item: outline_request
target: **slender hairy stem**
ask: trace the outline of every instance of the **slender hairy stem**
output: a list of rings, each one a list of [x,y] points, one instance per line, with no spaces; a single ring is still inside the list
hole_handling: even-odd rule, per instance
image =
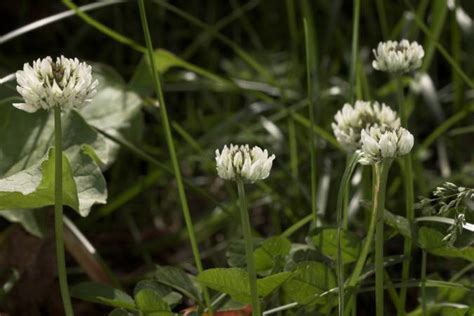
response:
[[[422,250],[422,257],[421,276],[421,294],[422,316],[426,316],[427,315],[426,302],[426,289],[425,291],[426,285],[426,274],[427,254],[425,250]]]
[[[179,197],[186,226],[188,233],[196,266],[199,274],[203,271],[202,263],[197,243],[193,224],[182,179],[180,167],[178,161],[166,108],[163,92],[161,86],[160,79],[157,70],[155,57],[146,15],[144,0],[140,0],[138,2],[143,31],[146,43],[148,58],[150,62],[155,91],[158,96],[160,113],[165,134],[167,144],[177,185]],[[212,316],[212,310],[208,290],[204,286],[203,290],[204,300]]]
[[[255,266],[253,252],[254,252],[251,232],[251,228],[249,216],[247,207],[246,203],[244,183],[243,183],[242,179],[238,179],[237,182],[238,192],[240,204],[240,210],[245,246],[247,266],[249,277],[250,288],[252,299],[252,312],[253,316],[261,316],[260,305],[257,290],[257,279]]]
[[[70,316],[74,315],[71,302],[68,285],[66,269],[64,245],[63,216],[63,195],[62,172],[62,138],[61,115],[61,108],[57,106],[54,109],[54,119],[55,141],[54,153],[55,155],[55,199],[55,231],[56,251],[57,267],[60,286],[60,291],[66,316]]]
[[[359,156],[358,154],[354,153],[347,162],[340,185],[338,193],[337,204],[337,237],[336,235],[337,243],[337,255],[336,259],[337,267],[338,293],[339,304],[338,309],[338,315],[341,316],[344,314],[344,267],[342,259],[342,252],[341,237],[343,209],[345,204],[345,200],[344,198],[347,194],[348,184],[351,176],[357,164]]]
[[[403,164],[402,173],[405,191],[405,201],[406,217],[410,224],[414,218],[414,194],[413,181],[412,162],[411,155],[409,153],[403,157]],[[408,115],[406,106],[404,99],[402,80],[401,76],[399,74],[396,78],[397,88],[397,93],[401,123],[403,127],[408,128]],[[398,312],[398,316],[406,315],[405,308],[407,293],[407,286],[403,286],[400,290]],[[405,259],[402,266],[402,284],[407,284],[409,277],[410,260]],[[412,240],[409,238],[405,238],[404,243],[404,254],[405,258],[410,258],[412,251]]]
[[[384,211],[386,187],[388,172],[391,162],[392,161],[387,160],[380,163],[376,163],[374,169],[375,173],[374,175],[375,179],[373,202],[373,210],[376,214],[376,228],[375,251],[375,269],[376,291],[376,316],[384,316],[384,269],[383,265],[384,229],[384,224],[383,215]]]
[[[311,47],[309,40],[309,34],[308,27],[306,19],[304,19],[306,62],[307,88],[307,92],[309,115],[310,123],[309,136],[310,158],[311,186],[311,208],[315,227],[317,223],[317,195],[316,185],[317,187],[316,178],[316,152],[313,131],[315,124],[314,113],[313,94],[311,80],[311,60],[312,56]]]

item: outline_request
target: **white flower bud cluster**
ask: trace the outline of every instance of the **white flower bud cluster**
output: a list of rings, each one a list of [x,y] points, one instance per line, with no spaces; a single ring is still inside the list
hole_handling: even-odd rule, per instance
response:
[[[221,153],[216,149],[216,167],[219,177],[228,180],[235,180],[239,178],[247,182],[251,182],[252,183],[258,180],[262,180],[268,177],[270,172],[275,155],[269,155],[266,149],[264,150],[257,146],[250,149],[249,145],[232,145],[231,143],[230,147],[224,146]]]
[[[79,62],[78,58],[70,59],[63,56],[57,58],[54,63],[50,56],[34,61],[32,66],[25,62],[23,70],[17,71],[16,76],[18,85],[17,90],[22,96],[25,102],[12,104],[17,108],[31,113],[41,109],[47,110],[57,106],[66,109],[83,106],[90,103],[92,97],[96,94],[97,80],[93,80],[91,66],[84,62]]]
[[[359,152],[360,154],[359,163],[367,165],[376,163],[388,158],[393,158],[407,154],[411,151],[414,143],[414,137],[409,131],[401,127],[394,129],[384,129],[377,127],[373,127],[361,131],[361,138],[362,146]]]
[[[402,73],[412,71],[417,69],[421,66],[424,55],[423,47],[416,42],[410,42],[404,39],[399,42],[395,41],[380,42],[376,50],[374,49],[373,51],[375,58],[372,64],[373,68],[377,70],[393,73],[397,72]]]
[[[382,103],[381,105],[377,102],[370,102],[358,100],[353,106],[348,103],[344,104],[343,108],[336,113],[335,118],[335,122],[331,125],[335,136],[340,144],[348,151],[354,151],[360,148],[361,144],[361,131],[372,126],[378,126],[382,128],[386,128],[395,129],[400,127],[400,120],[396,112],[394,111],[388,106]]]

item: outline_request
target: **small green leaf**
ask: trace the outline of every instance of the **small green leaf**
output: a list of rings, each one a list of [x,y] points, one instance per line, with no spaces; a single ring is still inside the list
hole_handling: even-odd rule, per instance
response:
[[[180,303],[182,299],[182,295],[172,290],[172,288],[168,286],[162,284],[155,280],[142,280],[135,286],[134,290],[134,294],[135,294],[144,289],[150,289],[158,293],[163,300],[169,305],[172,306],[176,305]]]
[[[289,280],[283,284],[283,291],[289,299],[304,305],[317,303],[326,304],[328,301],[327,297],[317,297],[321,294],[336,286],[336,280],[332,271],[324,264],[317,262],[305,262],[301,263],[298,263]]]
[[[246,268],[246,262],[245,245],[244,240],[240,240],[232,240],[229,245],[226,252],[227,263],[231,267]],[[253,238],[253,249],[257,249],[260,244],[261,240],[260,238]]]
[[[129,295],[122,291],[106,285],[94,282],[85,282],[77,285],[71,288],[71,296],[87,301],[106,305],[119,308],[124,308],[130,310],[136,310],[135,302]]]
[[[292,274],[289,272],[280,272],[282,273],[277,273],[258,280],[257,281],[257,291],[259,296],[263,298],[269,295],[279,287],[286,281],[289,279]]]
[[[169,305],[164,301],[158,292],[152,289],[148,288],[144,288],[139,291],[135,294],[135,301],[136,305],[141,312],[143,312],[144,316],[163,316],[172,315]]]
[[[197,281],[208,287],[229,295],[235,300],[243,303],[247,303],[251,302],[251,298],[248,273],[244,270],[239,268],[217,268],[206,270],[196,277]],[[257,289],[259,297],[266,297],[274,291],[290,277],[291,273],[287,272],[279,273],[257,280]]]
[[[211,81],[221,88],[233,86],[229,81],[205,69],[190,63],[180,58],[167,50],[161,49],[157,49],[155,52],[156,70],[161,74],[166,73],[169,69],[174,67],[186,69]],[[129,85],[133,90],[143,95],[149,94],[153,89],[151,81],[150,65],[145,55],[137,67]]]
[[[126,310],[121,308],[116,308],[118,309],[114,309],[110,314],[109,312],[109,316],[132,316],[134,315],[130,313]]]
[[[337,255],[337,229],[333,228],[327,228],[329,229],[324,229],[319,233],[311,238],[312,244],[317,248],[326,256],[336,261]],[[356,261],[358,257],[360,250],[361,245],[358,236],[351,232],[342,230],[340,235],[341,239],[342,261],[346,264]]]
[[[418,231],[418,242],[420,247],[424,249],[431,254],[444,257],[448,257],[461,258],[469,261],[474,263],[474,247],[470,246],[459,248],[453,247],[448,245],[446,241],[442,241],[444,237],[442,233],[434,229],[426,227],[421,227]]]
[[[426,227],[421,227],[418,231],[418,241],[421,247],[427,250],[430,250],[444,247],[447,243],[441,239],[445,238],[444,237],[443,234],[438,231],[437,230]]]
[[[392,213],[385,209],[384,214],[384,219],[385,223],[395,229],[403,236],[412,239],[412,234],[409,222],[406,218]]]
[[[260,247],[254,251],[254,258],[257,271],[266,271],[272,269],[275,263],[275,258],[284,258],[289,252],[291,248],[291,242],[286,238],[279,236],[274,236],[263,241]]]
[[[182,270],[176,267],[168,266],[156,266],[154,273],[154,279],[158,282],[164,285],[168,286],[190,298],[197,301],[200,301],[200,294],[198,290],[194,285],[190,277]]]
[[[213,269],[209,269],[204,271],[196,277],[196,280],[208,287],[229,295],[235,300],[240,302],[247,303],[251,302],[248,274],[243,269],[237,268],[217,268]]]

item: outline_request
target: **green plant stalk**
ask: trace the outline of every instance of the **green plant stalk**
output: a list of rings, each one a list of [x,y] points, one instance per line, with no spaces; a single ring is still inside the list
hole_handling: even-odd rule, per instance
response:
[[[158,96],[160,113],[165,134],[167,144],[171,159],[177,185],[179,197],[186,226],[194,258],[198,273],[202,273],[203,269],[201,258],[197,243],[193,224],[189,209],[180,169],[174,144],[171,130],[159,76],[156,70],[156,61],[154,57],[153,47],[147,20],[144,0],[140,0],[138,1],[143,30],[147,48],[147,54],[150,62],[155,91]],[[211,315],[213,314],[208,291],[206,287],[203,287],[204,300]]]
[[[309,38],[309,34],[308,27],[306,19],[304,19],[305,43],[306,61],[307,93],[308,103],[308,107],[310,123],[309,135],[310,157],[311,186],[311,209],[313,217],[315,227],[317,223],[317,201],[316,162],[316,152],[313,131],[315,124],[314,112],[313,95],[312,87],[311,82],[311,58],[312,54],[310,46]]]
[[[391,160],[387,159],[379,163],[376,163],[374,167],[374,174],[375,180],[374,184],[373,207],[373,212],[375,212],[376,219],[375,260],[376,305],[376,316],[384,316],[384,265],[383,267],[384,259],[383,251],[384,243],[384,210],[386,190],[387,178],[391,162]]]
[[[346,285],[348,287],[355,287],[359,281],[359,278],[361,274],[370,251],[374,237],[376,222],[377,224],[377,212],[375,212],[374,204],[372,206],[372,210],[370,219],[369,228],[367,231],[367,235],[362,246],[362,249],[357,260],[350,278]],[[372,195],[374,199],[377,194],[376,187],[377,189],[377,181],[375,166],[372,166]],[[354,301],[354,295],[351,295],[347,300],[347,306],[353,306]],[[351,308],[347,308],[343,314],[347,316],[350,315]]]
[[[360,6],[361,0],[355,0],[354,3],[353,27],[352,40],[351,54],[350,77],[350,85],[349,87],[350,91],[349,93],[350,103],[354,103],[354,89],[356,77],[357,57],[358,56],[357,51],[358,50],[359,34]]]
[[[247,207],[246,203],[244,183],[242,179],[237,179],[237,183],[239,199],[240,203],[240,210],[245,246],[247,266],[249,277],[250,288],[252,300],[252,316],[261,316],[260,305],[257,290],[257,279],[255,266],[253,253],[254,251],[252,238],[250,221]]]
[[[348,229],[348,219],[349,213],[348,215],[349,207],[349,195],[350,183],[349,179],[345,182],[344,183],[344,187],[345,185],[343,192],[345,193],[341,196],[342,206],[342,215],[341,224],[343,229]],[[351,163],[351,159],[354,159],[354,157],[349,155],[346,155],[346,165],[347,167]],[[339,204],[339,199],[338,202]]]
[[[403,157],[403,164],[402,173],[405,191],[405,201],[406,217],[410,224],[414,219],[414,196],[412,162],[411,155],[408,154]],[[397,94],[401,123],[403,127],[408,128],[408,117],[407,108],[404,99],[402,80],[401,75],[397,75],[395,80],[397,84]],[[404,253],[405,259],[402,265],[402,284],[406,284],[408,282],[409,276],[410,261],[405,258],[410,258],[412,251],[412,240],[408,238],[405,238],[404,243]],[[400,288],[399,302],[400,306],[397,306],[398,316],[406,315],[405,309],[407,293],[407,286]]]
[[[422,252],[422,256],[421,275],[421,294],[422,316],[426,316],[427,315],[426,296],[426,276],[427,254],[425,250],[423,248]]]
[[[336,237],[337,241],[337,255],[336,259],[337,267],[338,295],[339,304],[338,309],[338,315],[341,316],[344,314],[344,267],[342,257],[342,251],[341,240],[340,236],[343,224],[343,215],[345,203],[346,202],[344,197],[348,195],[347,192],[349,187],[348,184],[350,180],[352,174],[357,164],[359,156],[358,154],[354,153],[347,162],[340,185],[338,193],[337,202],[337,233]]]
[[[54,109],[54,120],[55,142],[54,150],[55,158],[55,209],[54,207],[56,254],[58,275],[61,295],[66,316],[72,316],[74,315],[71,302],[67,278],[66,265],[65,261],[64,240],[63,217],[63,205],[62,160],[62,137],[61,114],[61,108],[57,105]]]

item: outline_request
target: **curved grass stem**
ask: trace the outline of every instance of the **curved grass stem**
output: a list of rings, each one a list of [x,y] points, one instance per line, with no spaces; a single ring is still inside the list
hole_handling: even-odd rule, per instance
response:
[[[61,114],[61,108],[57,106],[54,109],[54,120],[55,142],[54,150],[55,164],[55,204],[54,211],[55,231],[56,253],[58,275],[61,295],[66,316],[74,316],[70,297],[68,284],[65,259],[64,242],[63,217],[63,202],[62,163],[62,137]]]
[[[180,202],[194,258],[198,273],[202,272],[203,268],[198,246],[196,239],[194,227],[190,213],[180,168],[175,148],[172,134],[160,81],[159,75],[156,70],[157,70],[155,57],[146,15],[144,0],[138,0],[140,16],[147,48],[147,55],[150,62],[152,75],[155,91],[158,97],[160,113],[165,134],[167,144],[177,185]],[[207,307],[212,316],[213,313],[208,291],[204,286],[203,291],[204,299]]]
[[[348,185],[352,174],[357,164],[359,156],[356,152],[347,160],[347,162],[340,185],[338,193],[337,206],[337,233],[336,237],[337,241],[337,255],[336,259],[337,267],[338,295],[339,302],[338,311],[338,315],[341,316],[344,314],[344,267],[343,263],[342,256],[341,233],[343,224],[343,217],[345,202],[346,201],[345,196],[348,196]]]
[[[252,300],[252,312],[253,316],[261,316],[260,305],[257,290],[257,281],[256,272],[253,254],[253,244],[251,232],[251,227],[246,201],[244,183],[241,179],[237,179],[237,183],[239,199],[240,203],[240,210],[245,246],[247,266],[249,277],[250,288]]]

